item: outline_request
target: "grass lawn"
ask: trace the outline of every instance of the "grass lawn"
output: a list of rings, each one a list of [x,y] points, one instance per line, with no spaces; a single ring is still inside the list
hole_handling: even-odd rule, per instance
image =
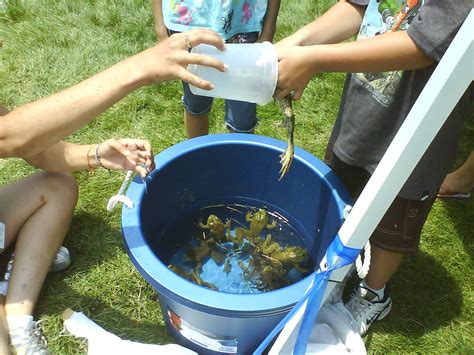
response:
[[[0,100],[10,109],[64,89],[126,57],[152,45],[155,41],[150,1],[136,0],[38,1],[0,0],[0,92]],[[36,317],[43,320],[50,349],[54,354],[84,353],[86,346],[83,342],[61,335],[62,325],[60,314],[67,307],[83,312],[106,329],[122,337],[144,342],[165,343],[173,341],[165,329],[155,290],[144,281],[129,260],[122,243],[120,228],[120,208],[108,214],[105,207],[108,199],[120,186],[125,173],[98,171],[92,174],[82,172],[75,174],[80,186],[80,198],[71,228],[64,243],[72,253],[73,263],[67,271],[48,276],[36,310]],[[470,353],[474,352],[473,313],[474,198],[467,201],[437,201],[423,231],[420,254],[406,260],[392,281],[393,310],[386,320],[373,326],[373,330],[365,339],[369,352]],[[156,153],[186,139],[182,122],[181,85],[178,81],[139,89],[122,100],[87,126],[68,138],[71,142],[94,143],[112,137],[137,137],[150,139]],[[295,104],[297,118],[295,144],[321,158],[338,109],[344,74],[324,74],[316,77],[306,90],[303,98]],[[278,23],[277,40],[291,33],[326,10],[334,1],[301,0],[297,1],[283,0]],[[258,107],[260,120],[256,133],[282,139],[287,135],[274,118],[282,116],[276,104]],[[5,184],[30,174],[35,170],[20,159],[0,160],[0,185]],[[469,154],[474,142],[474,125],[471,117],[462,140],[458,164]],[[223,102],[217,100],[211,115],[211,133],[223,133]]]

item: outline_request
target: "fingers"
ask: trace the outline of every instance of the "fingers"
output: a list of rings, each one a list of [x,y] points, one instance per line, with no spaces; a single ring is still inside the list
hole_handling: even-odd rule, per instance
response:
[[[196,64],[214,68],[222,72],[227,71],[227,65],[221,61],[217,59],[210,56],[203,55],[203,54],[190,53],[188,54],[180,55],[176,55],[176,60],[183,65],[192,64]]]
[[[197,76],[189,72],[185,69],[184,68],[180,68],[177,73],[177,77],[184,81],[197,87],[206,90],[210,90],[214,89],[214,85],[208,81],[204,80]]]
[[[134,171],[140,174],[141,177],[144,178],[148,175],[150,171],[142,166],[141,165],[137,165],[134,167]]]
[[[304,88],[302,89],[298,89],[294,90],[292,97],[292,98],[294,101],[299,100],[302,96],[304,89]]]
[[[274,97],[278,99],[282,99],[291,93],[291,90],[289,89],[280,89],[278,88],[275,90]]]
[[[118,141],[125,146],[128,151],[127,155],[127,159],[135,165],[141,164],[147,172],[147,174],[154,169],[154,159],[151,145],[148,140],[123,138]]]
[[[196,29],[185,32],[185,34],[187,37],[191,46],[191,47],[196,46],[200,44],[208,44],[213,46],[223,51],[225,48],[223,39],[215,32],[210,30],[204,29]],[[183,36],[184,39],[184,33]]]

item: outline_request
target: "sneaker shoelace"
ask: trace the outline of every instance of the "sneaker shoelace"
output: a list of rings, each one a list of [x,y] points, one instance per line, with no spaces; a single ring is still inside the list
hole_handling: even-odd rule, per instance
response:
[[[12,344],[16,351],[24,350],[26,354],[49,354],[47,347],[47,341],[42,332],[40,324],[40,321],[37,321],[33,327],[27,328],[22,329],[21,332],[16,333],[14,337],[12,337]]]
[[[353,317],[357,319],[364,318],[371,312],[371,308],[373,305],[373,303],[367,300],[357,293],[356,292],[355,297],[352,297],[350,302],[347,305],[353,316]]]

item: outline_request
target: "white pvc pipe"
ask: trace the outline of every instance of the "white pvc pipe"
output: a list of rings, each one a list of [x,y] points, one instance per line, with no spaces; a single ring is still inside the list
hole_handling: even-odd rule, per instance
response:
[[[362,249],[375,229],[381,219],[455,106],[474,78],[474,10],[471,11],[419,96],[354,206],[345,222],[339,231],[340,238],[345,246]],[[291,354],[305,305],[288,323],[280,334],[269,354]],[[350,268],[348,265],[333,272],[331,279],[336,280],[342,280]],[[334,287],[334,283],[329,283],[322,301],[323,303]]]

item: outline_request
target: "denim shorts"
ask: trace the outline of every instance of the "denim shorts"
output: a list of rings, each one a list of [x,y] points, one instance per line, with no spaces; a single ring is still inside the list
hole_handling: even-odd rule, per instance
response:
[[[405,253],[413,253],[418,251],[419,243],[422,230],[435,199],[434,198],[423,200],[413,200],[402,198],[397,196],[394,200],[381,220],[370,238],[371,243],[383,249],[394,252]],[[325,159],[335,173],[341,180],[346,187],[353,198],[357,198],[364,188],[371,176],[366,170],[360,167],[349,165],[342,161],[332,152],[326,151]]]
[[[256,104],[246,102],[231,100],[225,100],[225,122],[228,129],[233,132],[249,133],[253,133],[255,127],[257,123]],[[192,94],[188,84],[183,81],[183,96],[182,101],[186,111],[193,115],[197,116],[206,114],[210,112],[212,106],[213,98]],[[251,32],[236,35],[226,41],[228,43],[254,43],[258,39],[259,33],[257,32]]]

